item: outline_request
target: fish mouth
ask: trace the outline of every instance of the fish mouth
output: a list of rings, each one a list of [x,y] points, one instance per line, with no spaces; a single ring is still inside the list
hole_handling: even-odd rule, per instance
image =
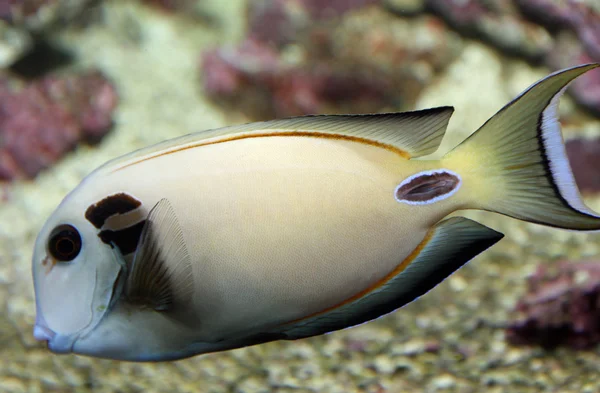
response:
[[[42,325],[36,324],[35,326],[34,324],[33,334],[34,338],[38,341],[43,341],[50,342],[56,335],[56,333],[47,327]]]
[[[73,345],[77,338],[58,334],[48,327],[43,317],[38,313],[36,317],[36,321],[33,330],[33,336],[37,341],[46,342],[48,349],[54,353],[60,354],[72,352]]]
[[[50,342],[57,334],[47,326],[47,323],[44,318],[39,309],[36,312],[36,318],[33,333],[34,338],[38,341],[43,341]]]
[[[71,353],[74,344],[76,340],[76,337],[75,339],[71,337],[57,334],[53,331],[45,326],[35,325],[33,333],[35,339],[39,341],[46,342],[47,348],[52,352],[56,354],[64,354]]]

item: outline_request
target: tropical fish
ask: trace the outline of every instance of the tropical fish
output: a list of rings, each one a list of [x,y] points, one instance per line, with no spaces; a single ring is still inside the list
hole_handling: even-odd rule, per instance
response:
[[[600,217],[583,204],[568,163],[557,117],[558,100],[571,80],[600,64],[588,64],[557,72],[537,82],[493,116],[471,136],[440,159],[423,159],[438,149],[453,110],[452,106],[401,113],[308,116],[241,125],[187,135],[113,159],[90,174],[66,197],[43,226],[36,241],[32,265],[37,307],[34,337],[47,342],[51,351],[133,361],[163,361],[279,340],[301,339],[356,325],[391,312],[429,291],[475,256],[500,240],[504,235],[464,217],[444,218],[462,208],[487,210],[543,225],[582,231],[600,229]]]

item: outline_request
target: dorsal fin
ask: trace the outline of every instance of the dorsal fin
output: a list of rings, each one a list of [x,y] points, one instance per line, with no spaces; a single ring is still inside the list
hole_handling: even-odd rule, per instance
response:
[[[439,107],[435,108],[408,112],[353,115],[311,115],[265,122],[245,125],[240,127],[256,128],[260,130],[303,131],[335,134],[365,139],[391,146],[406,152],[412,157],[417,157],[430,154],[436,151],[440,144],[454,109],[450,107]]]
[[[130,165],[175,149],[179,150],[191,145],[199,145],[216,142],[220,139],[234,139],[240,137],[264,134],[288,134],[296,132],[338,135],[368,140],[403,151],[411,158],[427,155],[436,151],[440,144],[454,109],[448,106],[408,112],[354,115],[312,115],[245,124],[209,130],[190,134],[135,151],[127,155],[108,162],[102,168],[109,170]]]

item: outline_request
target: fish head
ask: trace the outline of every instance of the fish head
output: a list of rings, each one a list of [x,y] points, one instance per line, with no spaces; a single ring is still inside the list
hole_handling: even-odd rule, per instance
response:
[[[118,360],[141,361],[174,359],[189,356],[194,353],[188,344],[198,341],[196,327],[201,325],[201,315],[195,313],[192,306],[194,290],[193,273],[190,257],[176,213],[169,200],[163,198],[153,205],[147,214],[143,214],[143,227],[139,240],[135,243],[136,249],[131,261],[127,266],[122,294],[118,296],[107,314],[94,329],[80,337],[73,346],[72,352],[84,355]],[[119,210],[129,210],[122,207],[126,198],[131,201],[133,197],[118,194],[120,199],[118,203],[114,200],[100,210],[102,214],[107,214],[108,206],[120,206]],[[114,238],[123,250],[128,248],[125,243],[119,241],[118,237]]]
[[[66,353],[71,352],[74,342],[81,336],[94,329],[107,312],[114,296],[118,296],[120,276],[125,264],[122,256],[115,247],[102,241],[98,235],[98,229],[84,216],[85,206],[75,192],[65,198],[49,218],[39,233],[34,246],[32,269],[36,306],[36,318],[33,336],[38,340],[47,342],[50,350],[57,353]]]

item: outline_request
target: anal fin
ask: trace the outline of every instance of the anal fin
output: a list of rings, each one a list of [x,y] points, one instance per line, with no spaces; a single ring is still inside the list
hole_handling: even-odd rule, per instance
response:
[[[419,247],[421,251],[408,264],[401,272],[390,278],[386,278],[373,287],[374,289],[362,297],[351,302],[344,302],[338,307],[286,325],[280,326],[278,332],[283,333],[289,340],[313,336],[363,323],[393,311],[426,293],[474,257],[500,240],[504,235],[474,221],[461,217],[453,217],[437,224]]]

